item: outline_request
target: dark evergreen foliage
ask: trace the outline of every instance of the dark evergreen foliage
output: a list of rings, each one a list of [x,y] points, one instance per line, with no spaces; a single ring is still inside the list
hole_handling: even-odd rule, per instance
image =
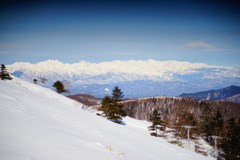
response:
[[[100,110],[102,110],[105,117],[110,120],[116,123],[121,124],[122,122],[122,117],[123,117],[127,116],[126,112],[121,108],[123,108],[123,104],[119,103],[123,97],[122,91],[116,86],[112,91],[112,97],[107,96],[106,95],[102,101],[102,105]]]
[[[4,64],[1,64],[1,69],[0,76],[1,80],[11,80],[12,79],[7,71],[7,70]]]
[[[237,123],[234,118],[230,118],[227,122],[227,132],[226,137],[224,137],[221,144],[221,148],[222,148],[225,154],[221,155],[228,160],[240,160],[240,118]]]
[[[117,87],[116,85],[112,91],[112,99],[118,102],[122,100],[121,99],[124,97],[123,93],[119,87],[118,89],[118,85]]]
[[[214,128],[213,123],[214,125],[214,116],[212,110],[210,108],[208,103],[206,103],[206,106],[201,116],[200,115],[201,122],[201,126],[202,132],[206,137],[207,140],[209,136],[213,135]]]
[[[59,81],[56,81],[53,85],[53,87],[55,87],[57,92],[59,93],[63,93],[68,91],[64,89],[64,85]]]
[[[33,79],[33,83],[36,84],[37,84],[37,79]]]
[[[216,114],[214,118],[213,116],[213,124],[214,130],[213,135],[220,136],[224,136],[220,134],[223,133],[224,121],[223,117],[219,110],[220,109],[218,109]]]
[[[112,107],[113,103],[113,101],[111,97],[107,96],[105,96],[102,100],[102,105],[100,109],[102,112],[103,110],[103,112],[107,118],[108,115],[108,109]]]
[[[165,135],[161,135],[160,132],[161,131],[163,131],[164,133],[165,127],[164,122],[162,120],[160,114],[157,109],[154,109],[154,110],[151,116],[150,120],[152,123],[152,125],[148,127],[149,131],[154,131],[150,133],[152,136],[163,136]]]

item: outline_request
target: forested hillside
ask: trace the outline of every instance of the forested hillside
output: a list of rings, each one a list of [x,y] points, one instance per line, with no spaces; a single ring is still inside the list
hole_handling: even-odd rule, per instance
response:
[[[239,159],[240,153],[240,103],[217,101],[200,101],[196,99],[184,98],[160,98],[152,98],[133,100],[124,102],[124,109],[128,114],[128,116],[143,120],[148,120],[154,124],[149,128],[152,132],[151,135],[160,137],[164,138],[166,134],[165,127],[171,128],[174,136],[177,140],[189,138],[186,133],[184,127],[191,128],[191,132],[188,132],[191,139],[197,139],[200,137],[204,138],[207,141],[213,146],[224,154],[216,154],[218,159],[224,158],[227,160],[235,160]],[[213,137],[217,138],[219,140],[216,142]],[[160,123],[160,126],[156,126],[156,123]],[[201,151],[198,149],[196,151],[201,153]]]
[[[229,102],[213,100],[201,100],[188,98],[174,97],[152,97],[150,98],[133,99],[120,101],[118,102],[124,105],[122,109],[126,112],[128,116],[141,120],[147,120],[153,124],[149,129],[152,136],[167,138],[170,133],[170,137],[173,136],[176,141],[169,141],[176,144],[178,140],[180,140],[189,138],[184,127],[191,127],[190,138],[196,142],[196,152],[206,155],[208,154],[197,141],[203,138],[213,146],[214,146],[215,141],[211,136],[220,137],[225,137],[218,140],[216,148],[224,152],[225,154],[219,154],[218,158],[223,157],[227,160],[233,160],[240,155],[240,142],[240,103]],[[95,103],[95,105],[91,107],[105,112],[105,106],[114,106],[114,102],[109,100],[112,98],[107,96],[100,105]],[[83,101],[87,100],[94,101],[91,99],[76,99],[76,95],[70,98]],[[112,112],[113,107],[107,109]],[[106,117],[109,114],[105,114]]]
[[[238,103],[231,102],[215,101],[208,100],[202,101],[196,99],[184,98],[163,97],[157,98],[158,97],[154,97],[152,98],[138,99],[124,102],[124,110],[126,110],[128,114],[128,116],[138,119],[143,120],[149,120],[150,116],[154,109],[156,109],[160,112],[163,119],[173,119],[177,116],[177,112],[182,108],[183,108],[196,116],[197,119],[199,119],[204,110],[206,106],[208,106],[212,109],[213,113],[216,113],[218,109],[223,116],[224,120],[228,120],[229,118],[234,117],[235,119],[239,118],[240,114],[240,104]]]

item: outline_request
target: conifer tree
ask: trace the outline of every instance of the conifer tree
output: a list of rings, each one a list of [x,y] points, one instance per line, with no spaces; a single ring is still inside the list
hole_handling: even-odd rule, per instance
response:
[[[33,79],[33,83],[36,84],[37,84],[37,79]]]
[[[0,78],[3,80],[11,80],[12,79],[7,71],[7,70],[4,64],[1,64],[1,65],[0,69],[1,67]]]
[[[124,96],[122,91],[121,90],[118,86],[115,86],[113,90],[112,91],[112,99],[118,102],[121,101]]]
[[[122,122],[122,117],[125,117],[127,115],[125,111],[123,109],[123,104],[119,103],[123,97],[123,92],[116,86],[112,91],[112,97],[107,96],[106,95],[102,101],[102,105],[100,110],[102,110],[104,115],[105,116],[110,120],[116,123],[121,124]]]
[[[149,131],[154,131],[150,133],[152,136],[157,136],[155,137],[161,136],[163,135],[157,134],[161,132],[159,131],[163,131],[164,133],[165,128],[164,123],[161,118],[160,113],[159,114],[157,109],[154,109],[154,110],[151,116],[150,120],[152,123],[152,125],[148,127]]]
[[[221,146],[223,150],[224,154],[222,156],[228,160],[239,160],[240,158],[240,118],[237,123],[234,118],[230,118],[227,122],[227,132],[226,136],[222,141]]]
[[[220,136],[222,136],[220,134],[224,132],[222,132],[223,128],[224,122],[222,115],[219,110],[219,107],[216,114],[214,118],[213,116],[213,125],[214,129],[213,133],[214,131],[213,135]]]
[[[54,88],[55,86],[57,93],[63,93],[68,91],[64,89],[64,85],[59,81],[56,81],[53,85]]]
[[[102,100],[102,104],[101,102],[102,105],[100,110],[102,110],[103,111],[105,115],[107,115],[106,112],[107,114],[106,110],[112,106],[113,102],[112,98],[107,95],[108,96],[105,96]]]
[[[214,116],[212,110],[210,108],[208,103],[206,103],[206,106],[201,116],[200,115],[201,123],[201,129],[204,134],[206,137],[207,140],[209,136],[213,135],[214,127],[213,125],[214,121]]]

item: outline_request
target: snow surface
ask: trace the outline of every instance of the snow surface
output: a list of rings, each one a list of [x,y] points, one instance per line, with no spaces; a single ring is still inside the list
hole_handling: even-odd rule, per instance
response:
[[[150,136],[147,127],[150,125],[149,122],[136,120],[128,117],[124,118],[125,125],[120,125],[109,121],[102,117],[98,116],[92,111],[87,111],[82,109],[82,104],[61,95],[51,90],[25,81],[15,77],[14,76],[12,81],[0,81],[0,160],[49,160],[115,160],[121,159],[138,160],[155,160],[159,159],[164,160],[198,160],[213,159],[171,144],[160,138]]]

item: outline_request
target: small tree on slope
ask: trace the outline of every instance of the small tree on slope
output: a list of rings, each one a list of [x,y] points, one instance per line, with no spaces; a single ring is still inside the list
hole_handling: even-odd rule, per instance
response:
[[[55,87],[57,92],[59,93],[63,93],[68,91],[64,89],[64,85],[59,81],[56,81],[53,85],[53,87]]]
[[[157,137],[162,135],[158,134],[159,133],[161,132],[159,131],[163,131],[163,133],[165,129],[164,122],[161,120],[160,113],[158,113],[157,109],[154,109],[154,110],[151,116],[150,120],[152,123],[152,125],[148,127],[149,131],[154,131],[152,132],[151,133],[152,136],[156,136]]]
[[[104,115],[109,119],[116,123],[121,124],[122,122],[122,117],[125,117],[127,115],[125,111],[121,108],[123,108],[123,104],[119,103],[123,97],[123,92],[116,86],[112,91],[112,97],[107,96],[106,95],[102,101],[102,105],[100,110],[102,110]]]
[[[7,70],[4,64],[2,64],[1,67],[0,78],[3,80],[11,80],[12,79],[7,71]]]
[[[115,86],[113,90],[112,91],[112,99],[118,102],[121,101],[124,96],[123,93],[120,88],[117,87],[119,86]]]

